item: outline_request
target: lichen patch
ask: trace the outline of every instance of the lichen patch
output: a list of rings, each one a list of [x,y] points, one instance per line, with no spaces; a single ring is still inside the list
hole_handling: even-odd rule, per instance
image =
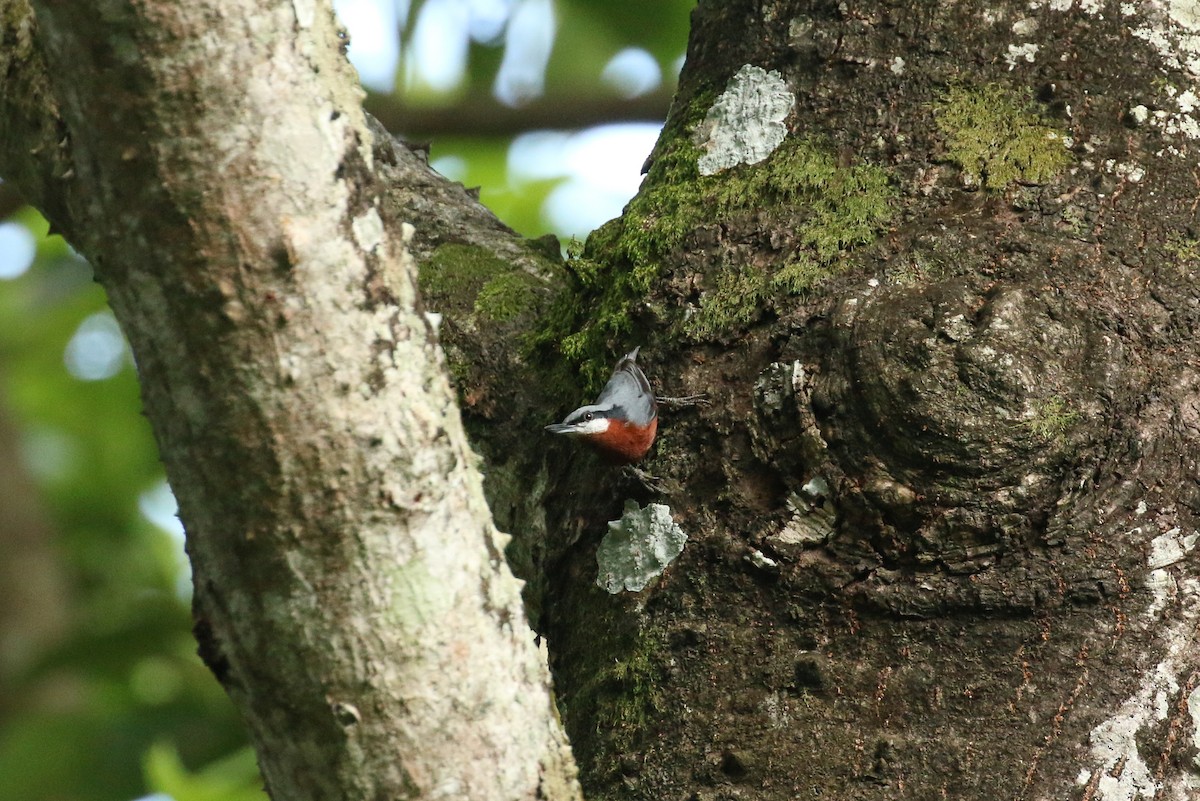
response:
[[[355,218],[352,223],[353,232],[357,243],[364,251],[373,252],[384,239],[384,230],[382,221],[376,209],[372,207],[365,213]]]
[[[1005,60],[1009,71],[1013,71],[1020,62],[1033,63],[1036,59],[1037,54],[1040,50],[1040,46],[1034,43],[1025,43],[1018,45],[1008,45]]]
[[[794,105],[795,97],[780,74],[751,65],[745,65],[734,75],[726,89],[715,101],[697,132],[697,142],[704,152],[697,161],[700,175],[710,175],[740,164],[755,164],[769,156],[785,139],[788,131],[784,121]]]
[[[622,518],[608,523],[609,530],[599,546],[596,557],[599,570],[595,584],[611,594],[627,591],[640,592],[654,578],[660,574],[681,553],[688,536],[673,520],[668,506],[653,503],[643,508],[631,500],[626,502]]]
[[[1146,730],[1167,720],[1176,705],[1174,700],[1181,691],[1181,680],[1191,668],[1192,636],[1196,620],[1200,615],[1200,582],[1191,578],[1176,580],[1168,571],[1183,560],[1198,539],[1193,533],[1182,537],[1180,529],[1174,528],[1153,538],[1149,543],[1147,566],[1152,569],[1146,581],[1155,596],[1150,608],[1158,614],[1170,603],[1179,613],[1164,629],[1165,654],[1159,662],[1143,674],[1137,690],[1120,705],[1113,715],[1092,729],[1089,738],[1092,769],[1082,770],[1076,783],[1095,787],[1095,797],[1101,801],[1130,801],[1168,797],[1185,798],[1182,788],[1166,787],[1142,755],[1138,740]],[[1193,710],[1194,692],[1187,699],[1188,710]]]

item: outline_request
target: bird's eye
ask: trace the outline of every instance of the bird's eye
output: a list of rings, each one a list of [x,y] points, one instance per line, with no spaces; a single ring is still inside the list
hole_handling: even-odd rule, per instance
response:
[[[590,421],[594,419],[594,414],[589,412],[584,415],[584,420],[586,421]]]

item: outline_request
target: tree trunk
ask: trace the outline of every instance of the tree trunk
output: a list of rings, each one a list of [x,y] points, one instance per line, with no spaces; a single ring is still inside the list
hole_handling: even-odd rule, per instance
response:
[[[588,359],[605,348],[639,343],[668,394],[711,392],[711,408],[667,415],[649,469],[674,489],[652,498],[627,485],[596,491],[601,469],[586,454],[560,453],[547,516],[565,547],[555,553],[547,628],[561,703],[590,798],[1186,799],[1200,794],[1196,544],[1198,402],[1197,181],[1196,20],[1178,4],[701,2],[679,91],[641,192],[620,219],[593,235],[579,270],[583,294],[558,337]],[[610,596],[592,584],[607,527],[628,497],[665,504],[689,538],[682,553],[647,590]],[[607,506],[572,502],[584,489]]]
[[[91,19],[87,4],[38,6],[37,38],[11,2],[3,20],[0,166],[96,264],[137,353],[147,402],[192,541],[201,638],[210,663],[245,712],[275,797],[485,797],[483,776],[409,756],[445,748],[444,725],[469,742],[486,730],[492,748],[571,786],[532,654],[482,510],[469,457],[437,376],[433,334],[418,314],[402,244],[419,260],[421,301],[445,316],[441,334],[498,523],[516,536],[508,551],[551,652],[558,699],[591,798],[1184,799],[1200,790],[1196,559],[1197,289],[1196,20],[1188,4],[719,2],[700,3],[681,86],[640,195],[565,268],[518,240],[407,152],[362,124],[326,10],[287,5],[255,25],[250,12],[139,6]],[[662,413],[659,441],[647,466],[664,488],[653,493],[566,444],[542,440],[539,427],[586,398],[619,353],[636,344],[662,394],[710,393],[711,407]],[[480,694],[455,701],[447,684],[419,684],[444,666],[472,689],[482,675],[502,709],[530,712],[523,727],[479,724]],[[491,673],[474,649],[483,632],[499,638],[510,667]],[[685,535],[682,553],[634,570],[633,560]],[[483,619],[439,605],[453,585]],[[496,679],[515,673],[530,680],[528,694]],[[442,537],[462,533],[466,557]]]
[[[239,707],[248,724],[268,790],[278,799],[416,798],[567,799],[579,797],[573,762],[551,700],[547,664],[524,620],[519,587],[501,556],[507,537],[495,530],[450,390],[432,323],[417,306],[414,268],[406,244],[420,215],[383,227],[384,203],[359,89],[328,3],[44,2],[31,9],[18,0],[2,7],[0,168],[90,260],[132,345],[141,375],[143,396],[186,527],[195,580],[196,631],[203,657]]]

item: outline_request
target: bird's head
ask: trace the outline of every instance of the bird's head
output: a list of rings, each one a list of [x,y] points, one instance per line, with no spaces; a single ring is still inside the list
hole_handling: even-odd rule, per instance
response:
[[[604,435],[610,428],[616,407],[609,405],[588,405],[578,408],[567,415],[562,422],[545,426],[546,431],[557,434],[564,434],[577,437],[592,437]]]

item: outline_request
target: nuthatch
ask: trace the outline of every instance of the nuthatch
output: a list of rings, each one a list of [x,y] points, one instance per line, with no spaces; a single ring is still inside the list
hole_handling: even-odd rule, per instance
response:
[[[598,451],[603,458],[615,464],[632,464],[641,460],[653,444],[657,430],[657,402],[648,380],[636,363],[639,347],[624,356],[617,362],[612,375],[594,404],[582,406],[568,414],[563,422],[546,426],[545,431],[578,437]]]

